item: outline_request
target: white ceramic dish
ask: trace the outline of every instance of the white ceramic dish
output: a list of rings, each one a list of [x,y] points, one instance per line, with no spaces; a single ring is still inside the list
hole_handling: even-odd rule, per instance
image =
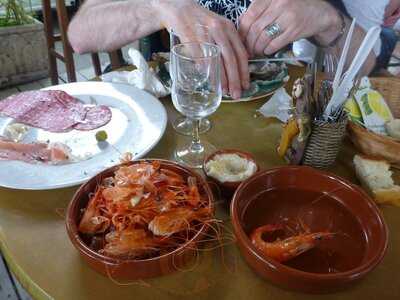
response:
[[[17,189],[25,189],[38,190],[59,188],[77,185],[89,179],[99,172],[118,163],[122,154],[128,152],[132,153],[134,159],[142,157],[156,145],[164,133],[167,122],[167,115],[164,107],[159,100],[146,92],[131,86],[123,84],[96,82],[81,82],[48,87],[47,90],[62,90],[86,103],[93,103],[110,106],[113,115],[112,119],[106,126],[90,131],[79,131],[75,130],[65,133],[52,133],[32,127],[22,141],[27,143],[39,141],[62,142],[71,148],[73,156],[83,157],[83,159],[72,163],[61,165],[31,164],[19,161],[0,161],[0,186]],[[96,142],[95,133],[101,130],[106,130],[108,137],[106,142]],[[0,118],[0,135],[3,135],[6,126],[14,121],[10,118]]]

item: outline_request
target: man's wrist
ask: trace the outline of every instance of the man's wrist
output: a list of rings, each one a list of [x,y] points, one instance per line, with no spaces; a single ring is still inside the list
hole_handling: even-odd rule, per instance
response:
[[[345,34],[347,25],[345,17],[343,14],[331,6],[329,5],[331,9],[328,12],[327,19],[329,22],[326,27],[327,29],[315,35],[312,39],[314,43],[321,47],[332,47],[336,45],[341,39],[344,34]]]
[[[155,24],[161,29],[165,27],[165,26],[162,14],[163,10],[162,6],[163,2],[167,2],[166,1],[160,0],[148,0],[148,5],[150,10],[150,14]]]

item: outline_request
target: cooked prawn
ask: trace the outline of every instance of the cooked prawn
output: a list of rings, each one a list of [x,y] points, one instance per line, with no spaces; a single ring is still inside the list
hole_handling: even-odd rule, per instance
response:
[[[145,230],[141,229],[130,229],[132,230],[115,231],[108,233],[105,238],[106,244],[103,250],[101,250],[101,253],[117,257],[131,257],[131,258],[143,256],[155,251],[157,251],[163,242],[160,240],[150,236]]]
[[[101,233],[106,231],[110,225],[110,219],[102,215],[101,208],[104,204],[103,203],[103,199],[101,196],[103,189],[99,188],[93,197],[89,201],[88,205],[84,213],[79,225],[79,231],[83,233],[90,234]]]
[[[279,225],[265,225],[255,229],[250,236],[251,241],[256,248],[260,250],[263,254],[280,262],[285,262],[315,247],[324,240],[331,239],[334,235],[333,233],[325,232],[309,233],[305,233],[294,236],[292,236],[282,240],[279,239],[272,242],[268,242],[263,239],[263,235],[272,233],[283,229],[283,226]]]
[[[180,207],[160,214],[157,216],[149,223],[148,228],[154,235],[161,236],[169,236],[175,233],[185,230],[189,229],[191,222],[204,220],[210,216],[210,208],[203,208],[196,210],[190,208],[184,207]]]
[[[105,178],[94,195],[90,199],[80,222],[79,231],[86,234],[97,234],[102,233],[105,237],[102,253],[112,256],[145,257],[168,250],[172,249],[191,237],[199,225],[209,222],[212,217],[212,211],[203,190],[200,190],[195,177],[185,178],[173,170],[161,168],[161,164],[157,161],[149,162],[144,161],[136,164],[120,166],[115,172],[114,176]]]
[[[189,177],[188,180],[189,189],[188,194],[187,202],[192,206],[194,207],[198,206],[201,199],[197,186],[196,178],[194,177]]]

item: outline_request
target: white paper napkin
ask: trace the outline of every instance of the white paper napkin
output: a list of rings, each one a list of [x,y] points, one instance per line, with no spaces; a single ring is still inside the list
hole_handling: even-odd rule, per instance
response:
[[[132,64],[136,66],[137,69],[130,71],[115,71],[104,74],[101,76],[102,80],[106,82],[123,83],[130,84],[138,88],[146,91],[158,98],[166,96],[170,94],[170,90],[162,84],[155,74],[155,70],[149,67],[146,61],[140,52],[134,48],[130,48],[128,51],[129,56]]]
[[[269,101],[264,104],[258,111],[265,117],[274,117],[285,123],[289,120],[290,116],[290,112],[293,106],[293,101],[291,97],[287,94],[286,90],[282,87],[276,91]]]

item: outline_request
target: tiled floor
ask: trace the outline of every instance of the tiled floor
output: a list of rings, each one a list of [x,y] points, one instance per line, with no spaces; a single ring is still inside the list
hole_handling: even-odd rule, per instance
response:
[[[25,290],[24,290],[16,279],[9,270],[4,260],[0,254],[0,300],[31,300],[31,298]]]

